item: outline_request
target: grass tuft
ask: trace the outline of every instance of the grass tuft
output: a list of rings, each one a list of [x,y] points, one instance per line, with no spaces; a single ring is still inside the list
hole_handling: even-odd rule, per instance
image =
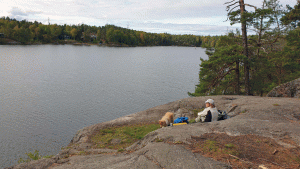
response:
[[[219,149],[217,145],[216,146],[216,141],[210,140],[206,140],[205,144],[204,145],[204,150],[208,152],[212,152],[211,151],[215,152]]]
[[[181,141],[175,141],[174,144],[183,144],[183,142]]]
[[[211,140],[206,140],[202,146],[201,144],[203,152],[208,153],[212,153],[220,155],[220,154],[224,154],[239,155],[239,153],[236,149],[234,144],[230,143],[229,144],[225,144],[223,148],[222,147],[217,141]]]
[[[18,160],[18,164],[19,163],[29,162],[33,160],[38,160],[42,158],[51,158],[55,155],[51,155],[43,156],[43,157],[40,155],[38,150],[35,150],[34,153],[28,152],[30,153],[24,153],[28,156],[27,157],[26,159],[21,158]]]
[[[247,111],[248,110],[245,110],[241,111],[241,113],[246,113]]]
[[[192,110],[194,114],[195,119],[197,116],[198,118],[198,113],[204,110],[206,108],[203,108],[199,109],[194,109]]]
[[[195,123],[195,121],[196,123],[195,118],[192,119],[188,122],[191,123]]]
[[[47,156],[43,156],[43,158],[51,158],[55,156],[53,155],[45,155]]]
[[[101,130],[92,137],[91,140],[94,144],[93,148],[106,148],[120,150],[118,149],[123,149],[129,146],[138,140],[142,139],[145,136],[150,132],[155,130],[159,128],[159,124],[138,124],[136,125],[126,126],[110,128]],[[117,143],[112,140],[121,140]]]
[[[230,143],[229,144],[225,144],[225,148],[229,149],[234,148],[234,144]]]
[[[156,137],[155,142],[163,142],[165,140],[157,138]]]

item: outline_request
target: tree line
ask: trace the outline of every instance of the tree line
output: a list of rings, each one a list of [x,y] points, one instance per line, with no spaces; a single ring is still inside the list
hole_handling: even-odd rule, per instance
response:
[[[112,25],[98,26],[90,26],[85,24],[71,25],[65,25],[50,24],[46,25],[36,21],[34,22],[30,22],[25,20],[19,21],[15,19],[7,17],[2,17],[0,20],[0,33],[4,34],[5,37],[22,43],[23,44],[46,43],[64,43],[67,41],[91,43],[95,43],[116,44],[130,46],[169,46],[173,45],[180,46],[201,46],[202,41],[201,36],[189,35],[173,35],[166,33],[149,33],[141,31],[137,31],[116,26]]]
[[[258,95],[263,96],[273,88],[280,84],[293,80],[300,77],[300,9],[300,1],[293,7],[287,6],[287,10],[284,10],[277,0],[263,0],[261,7],[257,7],[244,3],[244,0],[233,0],[227,3],[228,18],[231,24],[241,23],[242,31],[231,31],[226,35],[218,37],[215,43],[207,46],[206,52],[210,58],[207,60],[201,59],[199,75],[199,84],[197,85],[194,93],[189,93],[190,96],[201,96],[210,95],[231,94]],[[246,5],[254,8],[253,12],[244,10]],[[254,35],[247,35],[248,29],[257,33]]]

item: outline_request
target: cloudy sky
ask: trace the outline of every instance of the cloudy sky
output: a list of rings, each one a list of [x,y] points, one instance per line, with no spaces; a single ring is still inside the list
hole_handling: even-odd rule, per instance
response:
[[[0,0],[0,16],[7,16],[21,20],[25,19],[29,21],[38,21],[47,24],[49,19],[51,24],[83,24],[101,26],[107,24],[111,24],[131,29],[157,33],[185,34],[206,35],[220,35],[225,34],[229,30],[240,28],[238,24],[231,26],[228,21],[226,23],[226,7],[224,3],[230,0]],[[284,7],[288,4],[293,7],[296,3],[296,0],[281,0],[280,3]],[[260,7],[263,0],[245,0],[246,3]]]

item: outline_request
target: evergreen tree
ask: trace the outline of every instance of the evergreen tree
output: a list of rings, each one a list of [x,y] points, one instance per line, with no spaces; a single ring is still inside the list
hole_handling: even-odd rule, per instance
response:
[[[274,87],[280,84],[299,77],[299,64],[300,60],[299,45],[300,33],[299,28],[289,32],[285,39],[284,27],[281,26],[280,19],[282,15],[282,9],[277,0],[264,0],[261,8],[256,8],[255,12],[246,12],[247,24],[249,28],[251,27],[257,34],[246,37],[249,39],[248,47],[251,60],[247,58],[244,52],[243,38],[238,33],[234,34],[230,33],[226,36],[222,36],[217,42],[214,48],[208,50],[209,59],[205,60],[201,59],[202,62],[200,66],[199,83],[196,88],[195,93],[188,93],[193,96],[217,94],[239,94],[239,92],[247,95],[246,84],[239,84],[239,80],[246,79],[247,75],[246,73],[247,69],[241,69],[246,67],[246,62],[249,61],[250,68],[249,73],[251,74],[250,83],[250,92],[256,95],[264,95]],[[208,37],[203,37],[203,43],[208,43]],[[232,21],[238,21],[241,19],[234,17]],[[244,87],[244,89],[239,90],[239,86]]]
[[[250,68],[249,64],[250,57],[248,51],[247,29],[247,11],[246,13],[245,7],[246,5],[254,7],[252,5],[246,4],[245,5],[244,0],[233,0],[224,4],[228,4],[227,7],[228,17],[231,22],[231,24],[240,23],[241,23],[241,27],[242,33],[243,42],[244,52],[243,52],[247,59],[245,59],[244,63],[245,67],[244,65],[245,72],[244,70],[245,76],[245,89],[246,95],[250,95]],[[239,9],[234,11],[235,8],[239,8]]]
[[[288,5],[287,4],[288,11],[286,11],[285,15],[281,18],[281,22],[282,21],[284,25],[288,25],[290,24],[294,27],[298,26],[299,28],[300,24],[300,0],[297,0],[297,4],[293,8]]]
[[[209,48],[206,53],[208,54],[209,58],[208,60],[200,59],[201,60],[199,76],[199,84],[196,88],[195,93],[187,93],[191,96],[217,95],[222,94],[240,94],[240,69],[241,61],[245,59],[243,52],[242,42],[238,37],[237,39],[238,34],[230,33],[225,36],[221,36],[216,45],[215,49]]]

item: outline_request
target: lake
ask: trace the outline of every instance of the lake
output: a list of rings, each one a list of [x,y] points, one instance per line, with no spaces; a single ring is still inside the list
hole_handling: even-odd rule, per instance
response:
[[[0,168],[6,167],[16,164],[20,158],[27,158],[26,154],[38,150],[42,156],[49,155],[56,155],[63,147],[67,145],[78,130],[91,125],[111,120],[157,106],[188,97],[187,92],[194,92],[198,79],[200,57],[207,59],[205,49],[192,47],[136,47],[124,48],[89,46],[55,45],[39,45],[35,46],[0,46],[0,76],[1,80],[0,87],[0,137],[1,141],[0,148]]]

